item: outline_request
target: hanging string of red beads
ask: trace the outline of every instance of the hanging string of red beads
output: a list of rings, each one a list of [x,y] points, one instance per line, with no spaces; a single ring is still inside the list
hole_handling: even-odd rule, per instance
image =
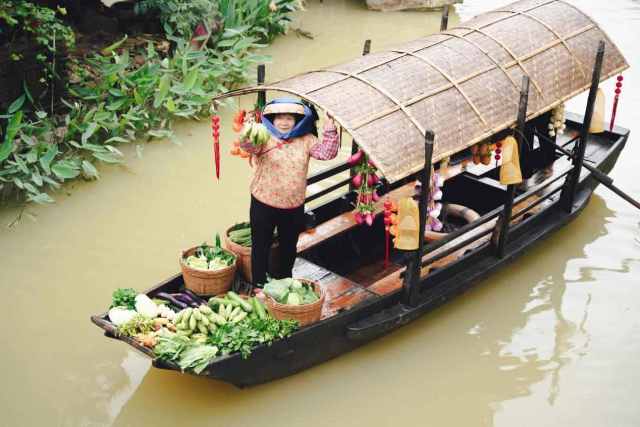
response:
[[[613,105],[612,116],[610,123],[610,129],[608,130],[612,131],[614,126],[620,94],[621,94],[621,90],[623,83],[622,83],[624,78],[621,74],[617,78],[615,93],[614,101]]]
[[[213,150],[215,167],[216,177],[218,180],[220,177],[220,143],[219,139],[220,133],[220,117],[214,114],[211,118],[212,133],[214,145],[213,143]]]

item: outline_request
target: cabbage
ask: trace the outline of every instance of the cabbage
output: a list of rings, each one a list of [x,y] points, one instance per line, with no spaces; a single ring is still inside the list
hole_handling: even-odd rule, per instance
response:
[[[286,304],[291,305],[299,305],[302,303],[302,299],[300,295],[294,292],[290,292],[288,295]]]
[[[265,294],[269,295],[277,301],[280,301],[286,294],[289,290],[289,285],[285,278],[280,280],[271,280],[265,285],[263,290]]]

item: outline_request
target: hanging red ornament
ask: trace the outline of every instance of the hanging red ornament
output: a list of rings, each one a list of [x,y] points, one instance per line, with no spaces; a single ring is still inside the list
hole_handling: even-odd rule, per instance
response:
[[[618,104],[619,100],[619,97],[621,93],[622,82],[625,78],[621,75],[620,74],[617,78],[616,88],[614,92],[615,94],[610,125],[610,129],[608,130],[612,131],[613,129],[616,117]]]
[[[214,114],[211,119],[211,124],[212,128],[214,160],[215,167],[216,177],[219,181],[220,175],[220,153],[219,134],[220,118]]]

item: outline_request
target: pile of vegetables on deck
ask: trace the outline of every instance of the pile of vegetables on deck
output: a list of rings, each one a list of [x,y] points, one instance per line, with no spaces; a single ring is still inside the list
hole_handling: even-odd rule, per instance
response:
[[[190,369],[197,374],[201,373],[215,358],[238,352],[245,358],[249,356],[254,348],[262,344],[269,344],[275,340],[287,337],[299,327],[296,321],[275,319],[268,314],[263,304],[255,297],[244,299],[233,292],[229,292],[223,297],[213,297],[208,302],[188,291],[173,294],[158,293],[154,299],[129,288],[116,290],[113,295],[113,304],[108,313],[109,320],[117,327],[117,335],[132,337],[141,344],[151,349],[157,358],[176,365],[183,371]]]
[[[272,298],[279,303],[290,305],[297,305],[310,304],[316,302],[319,298],[313,287],[310,283],[303,282],[292,278],[285,278],[283,279],[271,279],[264,287],[264,293]]]

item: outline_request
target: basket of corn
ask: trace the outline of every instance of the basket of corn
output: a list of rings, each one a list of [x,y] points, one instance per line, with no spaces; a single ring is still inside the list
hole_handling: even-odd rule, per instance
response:
[[[180,259],[180,264],[182,271],[185,287],[199,295],[208,296],[217,295],[226,292],[230,290],[235,275],[237,263],[237,258],[235,254],[228,250],[222,248],[219,235],[216,235],[216,245],[211,246],[204,243],[199,246],[193,247],[182,252]]]
[[[251,237],[251,230],[250,223],[246,222],[241,222],[227,229],[224,238],[224,245],[226,249],[234,253],[238,259],[238,265],[241,273],[247,282],[252,282],[251,251],[252,242]],[[274,234],[274,242],[271,249],[269,257],[269,271],[273,273],[277,264],[278,250]]]
[[[320,320],[325,297],[324,291],[318,283],[305,279],[283,278],[285,279],[273,279],[266,283],[263,290],[266,297],[265,302],[270,312],[274,318],[281,320],[297,320],[301,327],[314,323]]]

